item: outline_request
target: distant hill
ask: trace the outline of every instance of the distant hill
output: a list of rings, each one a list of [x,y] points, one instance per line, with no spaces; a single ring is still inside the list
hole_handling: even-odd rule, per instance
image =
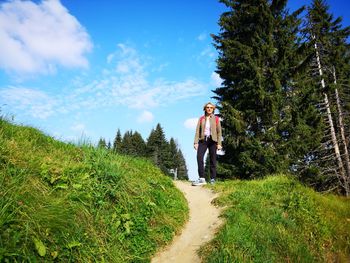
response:
[[[105,150],[97,149],[89,145],[78,146],[58,141],[33,128],[13,124],[0,117],[0,262],[149,262],[151,255],[161,246],[169,242],[182,226],[188,217],[188,209],[184,197],[174,186],[169,177],[164,176],[159,169],[144,159],[111,154]]]

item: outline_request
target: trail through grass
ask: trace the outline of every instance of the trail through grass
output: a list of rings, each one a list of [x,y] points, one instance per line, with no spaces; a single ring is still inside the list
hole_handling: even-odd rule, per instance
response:
[[[78,146],[58,141],[33,128],[12,124],[0,117],[0,262],[149,262],[152,255],[161,247],[168,243],[181,228],[188,217],[188,209],[185,198],[174,186],[170,178],[165,176],[147,160],[112,154],[104,150],[98,150],[88,144]],[[213,186],[220,196],[215,202],[225,207],[225,224],[214,239],[199,251],[204,262],[258,262],[350,262],[350,200],[339,196],[319,194],[285,175],[275,175],[262,180],[220,182]]]

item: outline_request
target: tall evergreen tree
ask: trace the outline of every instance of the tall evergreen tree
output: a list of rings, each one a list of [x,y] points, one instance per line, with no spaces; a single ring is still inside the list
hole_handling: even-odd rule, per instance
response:
[[[315,151],[319,146],[323,137],[324,131],[324,124],[322,116],[320,114],[320,102],[322,99],[322,95],[314,84],[306,69],[296,73],[293,79],[294,83],[289,98],[291,107],[289,111],[290,117],[290,121],[287,125],[287,129],[288,136],[285,142],[288,146],[288,157],[290,160],[290,170],[295,174],[301,178],[306,174],[305,164],[310,164],[310,160],[315,159]],[[304,53],[300,55],[300,59],[305,58],[308,53],[307,49]],[[314,184],[314,179],[308,182]]]
[[[176,169],[177,171],[177,178],[183,180],[188,180],[188,171],[185,159],[181,150],[179,148],[177,154],[177,159],[178,161]]]
[[[154,164],[158,166],[164,173],[169,174],[170,164],[169,144],[166,139],[165,136],[163,129],[159,123],[158,123],[155,129],[152,129],[147,141],[147,156],[152,160]]]
[[[322,145],[315,153],[311,164],[315,166],[319,171],[318,176],[312,175],[318,180],[319,188],[323,189],[332,188],[337,185],[341,187],[346,195],[350,195],[350,162],[348,148],[349,132],[344,128],[349,122],[348,114],[345,113],[346,105],[350,97],[346,94],[349,87],[349,46],[346,41],[350,34],[350,26],[342,29],[341,22],[341,18],[334,19],[330,13],[328,5],[322,0],[314,0],[308,10],[307,21],[307,26],[304,31],[312,49],[314,56],[311,65],[311,72],[314,78],[314,82],[318,87],[323,96],[323,100],[322,104],[326,126],[325,134]]]
[[[114,140],[113,143],[113,152],[118,153],[119,153],[121,148],[122,142],[122,138],[121,134],[120,129],[118,129]]]
[[[182,152],[179,148],[174,138],[171,138],[169,142],[168,151],[169,152],[168,157],[167,155],[168,160],[165,160],[165,165],[168,169],[174,171],[172,172],[176,173],[177,179],[186,180],[188,180],[188,172],[185,159],[184,158]]]
[[[177,145],[174,139],[172,137],[169,142],[169,156],[168,165],[170,168],[171,169],[176,169],[177,166],[179,162],[178,149]]]
[[[146,144],[142,137],[140,133],[136,131],[134,132],[130,130],[125,133],[122,140],[121,147],[121,153],[133,156],[143,157],[146,156]]]
[[[263,0],[252,1],[248,0],[221,0],[230,9],[222,15],[219,22],[222,31],[217,35],[213,36],[219,55],[217,62],[217,72],[223,80],[222,86],[215,90],[216,98],[220,104],[220,113],[223,119],[222,124],[224,141],[225,155],[219,157],[220,167],[218,176],[252,178],[275,172],[288,170],[290,166],[289,147],[285,142],[291,134],[287,131],[291,120],[289,99],[291,91],[293,70],[298,63],[295,56],[299,47],[296,40],[300,21],[298,17],[302,9],[297,11],[290,15],[286,10],[286,0],[277,0],[273,1]]]
[[[107,147],[106,140],[103,138],[101,136],[98,142],[97,147],[100,148],[106,149]]]
[[[155,165],[160,166],[161,161],[160,158],[160,149],[159,149],[162,142],[161,137],[160,139],[158,135],[155,130],[156,129],[152,129],[149,136],[147,140],[147,155],[152,161]]]
[[[132,155],[141,157],[145,157],[146,155],[146,144],[144,140],[139,132],[136,131],[132,134],[131,139],[131,143],[130,147],[132,148]]]
[[[132,155],[133,153],[132,146],[131,148],[132,142],[132,131],[130,130],[131,131],[126,131],[123,136],[122,143],[121,142],[120,152],[121,154]]]

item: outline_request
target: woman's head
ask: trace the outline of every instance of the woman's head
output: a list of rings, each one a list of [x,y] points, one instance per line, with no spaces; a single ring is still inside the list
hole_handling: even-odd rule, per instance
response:
[[[204,111],[206,115],[210,115],[210,114],[214,113],[215,109],[216,108],[214,104],[210,102],[209,102],[205,104],[203,108]]]

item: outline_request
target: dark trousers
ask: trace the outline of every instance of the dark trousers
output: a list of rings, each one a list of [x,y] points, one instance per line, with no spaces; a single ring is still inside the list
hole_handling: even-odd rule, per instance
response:
[[[204,175],[204,157],[205,153],[209,148],[210,166],[210,175],[211,179],[216,179],[216,157],[217,143],[210,138],[212,137],[209,137],[204,140],[200,140],[198,145],[197,154],[198,173],[200,178],[202,177],[203,179]]]

